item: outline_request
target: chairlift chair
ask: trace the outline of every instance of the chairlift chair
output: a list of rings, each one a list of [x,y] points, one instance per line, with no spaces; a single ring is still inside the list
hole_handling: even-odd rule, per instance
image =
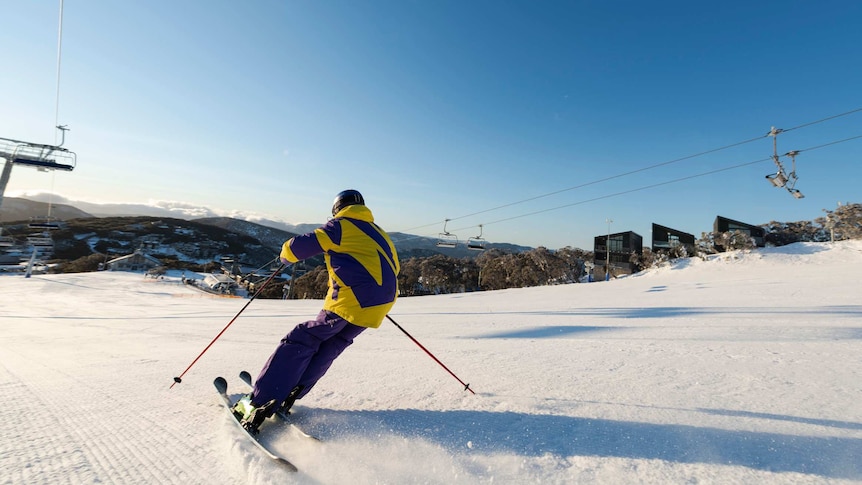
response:
[[[480,232],[478,236],[471,238],[467,239],[467,248],[471,250],[481,251],[485,249],[485,245],[486,241],[482,237],[483,230],[483,226],[479,224]]]
[[[47,230],[53,230],[60,229],[62,223],[51,217],[32,217],[28,225],[28,227],[32,229]]]
[[[784,131],[773,126],[767,136],[773,136],[773,152],[772,159],[774,163],[778,168],[777,172],[774,174],[770,174],[765,177],[774,187],[780,188],[784,187],[788,180],[788,179],[783,166],[780,161],[777,152],[777,136]]]
[[[40,144],[4,138],[0,138],[0,156],[7,158],[15,165],[29,166],[42,171],[56,170],[71,171],[76,167],[76,154],[60,146]]]
[[[27,244],[33,248],[34,252],[41,256],[53,253],[54,247],[54,242],[49,233],[42,233],[40,234],[34,234],[27,237]]]
[[[458,240],[456,235],[452,234],[447,231],[446,226],[450,219],[445,219],[444,224],[444,228],[443,232],[438,235],[438,240],[436,244],[437,247],[446,248],[453,248],[457,246]]]
[[[790,157],[792,162],[792,167],[791,172],[787,174],[777,154],[777,135],[784,130],[773,128],[768,135],[773,137],[773,161],[779,170],[774,174],[766,175],[766,179],[774,186],[778,188],[785,188],[795,199],[801,199],[805,197],[795,186],[797,181],[795,156],[800,152],[796,150],[788,151],[784,156]]]
[[[766,179],[774,186],[778,188],[784,187],[788,180],[783,168],[779,168],[778,172],[774,174],[766,175]]]
[[[28,227],[34,229],[51,230],[55,230],[60,228],[60,224],[56,222],[32,222],[28,224]]]
[[[792,196],[797,199],[801,199],[805,197],[804,196],[799,189],[794,188],[796,183],[797,183],[798,179],[794,171],[789,174],[789,181],[785,187]]]

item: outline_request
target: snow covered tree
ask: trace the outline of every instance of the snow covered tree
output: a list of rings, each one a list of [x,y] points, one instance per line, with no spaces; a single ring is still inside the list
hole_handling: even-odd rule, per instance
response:
[[[297,299],[321,299],[325,298],[328,288],[328,273],[325,266],[318,266],[307,273],[297,278],[291,282],[291,290],[292,298]]]
[[[401,295],[408,296],[423,294],[423,288],[421,284],[421,258],[410,258],[401,262],[401,266],[398,278],[399,290]]]
[[[569,282],[577,282],[586,274],[585,262],[593,260],[593,253],[591,252],[567,246],[556,251],[555,255],[560,258],[566,267],[567,275],[566,277]]]
[[[817,220],[824,228],[830,240],[834,234],[834,240],[853,239],[858,239],[862,238],[862,204],[856,203],[840,205],[835,211],[825,211],[827,215],[825,218],[822,217]]]
[[[744,233],[739,230],[734,231],[702,233],[702,237],[696,243],[698,252],[704,254],[712,254],[725,251],[734,250],[742,250],[753,249],[757,247],[755,240],[748,234]]]

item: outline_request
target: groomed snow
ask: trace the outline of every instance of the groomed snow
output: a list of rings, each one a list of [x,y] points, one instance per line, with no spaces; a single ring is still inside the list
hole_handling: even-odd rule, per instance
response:
[[[286,426],[269,425],[262,434],[305,472],[291,476],[264,457],[232,426],[211,385],[215,375],[227,376],[234,394],[244,389],[236,374],[244,368],[255,374],[286,331],[318,312],[321,301],[252,301],[248,308],[172,390],[172,381],[249,300],[211,297],[181,285],[176,277],[153,281],[140,274],[104,273],[0,277],[0,427],[0,483],[324,483],[328,484],[799,483],[862,483],[862,240],[829,244],[804,244],[690,260],[616,281],[466,294],[401,298],[390,315],[478,393],[472,395],[389,322],[360,336],[306,399],[296,416],[302,427],[324,439],[321,445],[293,437]]]

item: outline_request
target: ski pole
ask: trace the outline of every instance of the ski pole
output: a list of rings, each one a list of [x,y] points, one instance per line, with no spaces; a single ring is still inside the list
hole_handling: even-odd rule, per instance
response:
[[[285,264],[282,264],[261,286],[248,301],[230,321],[203,350],[189,365],[180,375],[173,378],[174,382],[170,387],[171,390],[177,383],[182,383],[182,378],[200,358],[222,335],[234,322],[239,316],[270,282],[273,278],[285,268]]]
[[[392,317],[387,314],[386,318],[396,326],[400,330],[423,350],[427,354],[457,380],[460,384],[464,386],[464,390],[468,390],[475,395],[475,392],[471,389],[469,384],[464,382],[459,378],[447,367],[410,334],[395,321]]]

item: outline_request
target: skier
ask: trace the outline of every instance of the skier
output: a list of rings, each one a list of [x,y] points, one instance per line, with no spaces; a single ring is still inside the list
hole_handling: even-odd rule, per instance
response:
[[[299,324],[283,338],[260,372],[251,393],[242,397],[233,407],[233,411],[246,429],[255,434],[260,424],[277,410],[287,413],[295,401],[305,396],[329,368],[334,360],[365,328],[377,328],[394,304],[397,296],[397,277],[400,267],[395,248],[387,233],[374,223],[372,212],[366,207],[363,196],[357,190],[344,190],[337,195],[332,206],[332,218],[324,225],[307,234],[297,236],[284,243],[280,256],[281,262],[286,265],[323,253],[329,276],[329,287],[323,307],[315,319]]]

